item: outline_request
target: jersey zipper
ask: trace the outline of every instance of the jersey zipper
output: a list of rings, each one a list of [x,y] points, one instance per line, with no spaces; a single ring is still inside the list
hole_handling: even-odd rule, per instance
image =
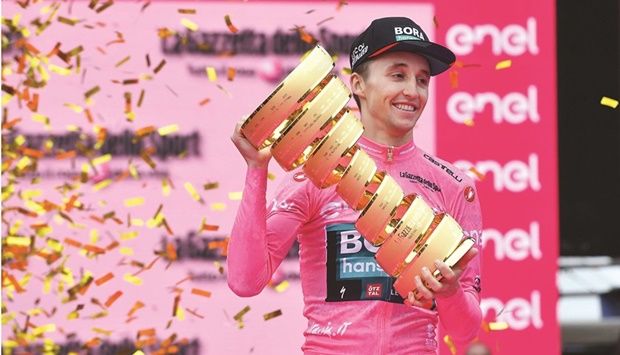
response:
[[[392,162],[393,158],[393,146],[389,146],[388,148],[387,155],[387,162]]]

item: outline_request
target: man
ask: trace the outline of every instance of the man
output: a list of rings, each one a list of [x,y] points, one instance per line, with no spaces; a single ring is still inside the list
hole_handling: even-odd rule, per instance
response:
[[[271,155],[268,148],[258,151],[242,136],[239,123],[231,138],[248,164],[244,193],[232,231],[228,252],[228,285],[238,296],[248,297],[261,293],[296,239],[299,243],[300,271],[305,306],[303,314],[309,320],[302,349],[305,354],[437,354],[437,329],[440,320],[453,342],[464,346],[477,336],[482,317],[479,305],[480,257],[480,241],[451,269],[440,260],[435,262],[444,277],[438,282],[426,268],[414,281],[422,299],[416,300],[411,292],[404,301],[392,288],[394,279],[373,264],[368,270],[368,258],[377,250],[362,239],[353,227],[360,213],[347,206],[332,187],[320,190],[297,170],[291,172],[276,192],[272,203],[265,210],[267,169]],[[450,164],[430,155],[414,144],[413,130],[427,103],[431,77],[448,70],[456,58],[449,49],[431,42],[421,28],[409,18],[378,18],[352,42],[350,88],[358,105],[365,132],[356,144],[372,157],[380,171],[385,171],[396,180],[406,194],[417,193],[436,213],[447,212],[462,226],[466,233],[482,231],[480,209],[472,180]]]

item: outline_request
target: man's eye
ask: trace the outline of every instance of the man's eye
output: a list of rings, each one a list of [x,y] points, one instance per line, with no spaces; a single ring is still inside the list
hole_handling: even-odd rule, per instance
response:
[[[404,75],[401,73],[393,73],[392,76],[396,78],[404,78]]]

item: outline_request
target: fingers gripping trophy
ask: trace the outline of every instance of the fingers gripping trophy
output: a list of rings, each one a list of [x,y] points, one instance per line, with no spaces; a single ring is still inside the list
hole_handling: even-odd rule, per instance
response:
[[[335,185],[336,193],[353,209],[361,212],[355,223],[356,229],[366,240],[378,248],[374,258],[384,271],[396,279],[393,287],[405,300],[411,290],[417,300],[421,297],[414,283],[414,276],[421,274],[422,268],[427,267],[438,280],[442,276],[433,263],[436,259],[442,260],[450,267],[454,266],[474,244],[473,238],[464,238],[463,229],[448,213],[435,213],[419,195],[413,194],[406,195],[396,181],[384,171],[379,171],[373,159],[358,146],[357,142],[364,132],[363,124],[346,106],[352,96],[350,90],[332,71],[335,64],[329,53],[321,45],[317,45],[303,57],[300,63],[242,123],[241,132],[256,149],[269,148],[273,157],[285,171],[301,168],[310,181],[319,189],[324,189]]]

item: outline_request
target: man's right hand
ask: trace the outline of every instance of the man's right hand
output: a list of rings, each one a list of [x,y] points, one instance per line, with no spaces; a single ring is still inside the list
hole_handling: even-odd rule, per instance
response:
[[[232,141],[247,163],[248,167],[253,168],[258,168],[267,169],[272,156],[270,147],[268,147],[258,150],[252,145],[242,133],[241,128],[247,117],[245,115],[237,124],[231,138]]]

